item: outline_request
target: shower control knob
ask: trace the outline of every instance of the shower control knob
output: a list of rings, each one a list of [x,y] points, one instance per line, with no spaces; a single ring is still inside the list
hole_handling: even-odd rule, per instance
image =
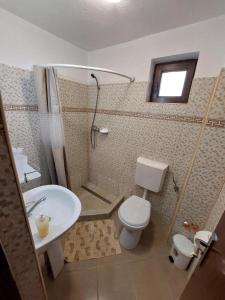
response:
[[[108,128],[100,128],[99,131],[101,134],[105,134],[105,135],[109,133],[109,132]]]

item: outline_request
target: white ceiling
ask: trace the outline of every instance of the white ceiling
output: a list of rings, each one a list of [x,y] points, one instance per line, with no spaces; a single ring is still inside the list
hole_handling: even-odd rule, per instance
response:
[[[75,45],[87,50],[92,50],[105,47],[135,39],[144,36],[177,27],[193,23],[210,18],[225,14],[225,0],[121,0],[121,2],[116,4],[110,3],[109,0],[10,0],[0,0],[0,7],[9,11]]]

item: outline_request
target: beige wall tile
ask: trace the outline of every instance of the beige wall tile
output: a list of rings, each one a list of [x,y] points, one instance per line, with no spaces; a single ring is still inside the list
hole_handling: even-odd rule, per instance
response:
[[[97,140],[97,148],[89,151],[90,180],[103,187],[107,187],[113,193],[120,193],[128,196],[134,193],[141,195],[143,191],[135,186],[134,178],[137,156],[143,156],[152,159],[168,163],[170,167],[170,171],[173,171],[178,184],[181,188],[187,171],[188,165],[192,155],[194,147],[200,127],[200,125],[194,125],[168,121],[153,120],[114,116],[98,115],[96,121],[96,125],[109,128],[109,135],[106,137],[99,136]],[[170,222],[177,200],[177,196],[173,189],[172,176],[168,173],[162,192],[157,194],[149,192],[149,197],[154,208],[161,212],[165,221]]]
[[[24,148],[24,152],[28,157],[28,161],[34,168],[40,169],[41,165],[40,133],[40,129],[39,116],[37,112],[19,111],[6,111],[6,117],[11,143],[13,147],[20,147]]]
[[[224,184],[219,196],[219,197],[215,203],[213,209],[212,209],[208,219],[205,225],[205,228],[210,231],[214,231],[225,209],[225,184]]]
[[[208,101],[212,92],[216,78],[199,78],[194,79],[188,104],[158,104],[146,102],[146,98],[148,86],[148,82],[137,82],[133,84],[111,84],[101,85],[99,104],[99,109],[104,109],[117,111],[146,112],[153,113],[153,118],[149,119],[127,116],[121,116],[97,113],[96,120],[97,127],[107,127],[109,130],[109,136],[97,136],[97,148],[93,150],[88,143],[89,152],[88,161],[89,167],[88,172],[90,181],[96,184],[112,193],[121,194],[128,196],[134,193],[141,195],[142,191],[139,187],[135,186],[134,177],[137,156],[143,156],[168,163],[174,175],[181,190],[185,179],[201,126],[200,124],[161,120],[154,119],[154,114],[159,114],[203,117],[205,113]],[[165,222],[170,223],[177,201],[177,195],[173,190],[172,175],[168,173],[163,189],[159,194],[149,193],[149,197],[154,208],[160,212]],[[88,108],[94,108],[96,99],[96,85],[88,86]],[[80,88],[79,85],[73,85],[71,83],[66,87],[71,89],[69,98],[78,97]],[[77,106],[73,105],[70,107],[85,108],[81,103],[87,103],[83,100],[82,102],[77,101]],[[88,113],[89,132],[93,115],[92,113]],[[69,99],[68,106],[72,102]],[[62,94],[66,97],[66,93]]]
[[[219,195],[224,183],[225,165],[225,157],[224,153],[225,145],[225,129],[205,128],[203,137],[199,148],[196,157],[191,173],[184,196],[181,200],[181,206],[177,216],[176,225],[175,223],[174,231],[179,232],[183,229],[181,227],[184,221],[188,221],[200,226],[200,229],[204,229],[204,226],[210,212]]]
[[[209,116],[209,118],[214,119],[216,119],[225,120],[225,68],[223,69],[222,70],[220,76],[220,81],[217,88]]]
[[[147,102],[148,82],[136,82],[132,84],[128,83],[120,84],[109,84],[101,85],[99,104],[99,109],[107,109],[128,111],[135,112],[146,112],[154,114],[167,114],[187,116],[203,117],[205,113],[208,101],[215,83],[215,78],[197,78],[193,80],[190,96],[187,104],[164,104]],[[96,94],[96,86],[89,86],[88,91],[89,103],[89,107],[93,108],[95,104]]]
[[[64,128],[65,136],[67,163],[70,178],[71,182],[71,186],[72,190],[76,190],[80,186],[85,183],[88,179],[88,165],[89,161],[88,156],[88,140],[89,136],[87,126],[87,118],[88,118],[86,113],[71,113],[67,112],[63,114]]]
[[[62,106],[77,108],[80,107],[82,108],[87,107],[88,101],[87,92],[88,94],[87,86],[83,84],[59,78],[58,81],[59,86],[60,98]]]
[[[11,142],[14,147],[21,147],[25,149],[25,152],[28,156],[29,163],[36,168],[40,169],[40,140],[39,127],[40,129],[38,113],[33,111],[7,111],[6,114],[7,121]],[[37,105],[36,93],[34,83],[33,72],[1,64],[0,65],[0,88],[2,99],[4,105],[9,105],[32,106]]]
[[[3,103],[4,104],[27,105],[37,105],[36,91],[35,90],[33,74],[31,71],[9,66],[8,65],[0,64],[0,90],[2,95]]]
[[[46,299],[39,269],[31,236],[25,216],[24,208],[22,204],[22,201],[16,181],[14,172],[4,131],[0,129],[0,192],[0,224],[1,228],[0,233],[0,239],[14,278],[22,299],[27,300],[31,299],[38,300]]]

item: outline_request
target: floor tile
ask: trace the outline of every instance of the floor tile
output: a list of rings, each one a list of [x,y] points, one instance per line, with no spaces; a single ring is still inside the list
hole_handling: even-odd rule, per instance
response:
[[[160,222],[158,215],[153,213],[149,226],[144,230],[139,244],[135,250],[128,250],[122,249],[122,254],[102,258],[70,263],[65,264],[64,268],[56,280],[50,279],[44,271],[45,280],[48,293],[50,300],[125,300],[178,300],[187,280],[187,272],[177,269],[174,265],[170,263],[168,258],[170,247],[166,241],[168,226]],[[117,217],[117,212],[115,212],[113,218],[117,224],[118,232],[121,227]]]
[[[68,272],[73,271],[86,270],[96,268],[97,264],[97,259],[91,259],[87,260],[77,261],[69,263],[65,263],[64,267],[62,272]]]
[[[143,261],[133,262],[130,266],[130,272],[132,275],[132,285],[135,287],[137,300],[142,299],[147,299],[147,295],[149,300],[172,300],[171,296],[172,294],[170,287],[166,278],[166,274],[163,274],[159,268],[158,260],[154,259],[148,259]]]
[[[52,280],[52,283],[48,285],[47,290],[49,300],[98,300],[97,291],[97,282],[96,269],[90,269],[83,271],[67,272],[63,272],[54,280]]]
[[[137,300],[136,297],[135,292],[131,290],[127,287],[125,287],[118,289],[119,290],[113,292],[111,291],[107,293],[104,293],[104,295],[100,295],[99,298],[99,300]]]
[[[98,266],[97,268],[98,286],[98,290],[99,296],[101,296],[107,294],[111,292],[116,292],[120,290],[126,291],[126,289],[131,289],[132,285],[131,284],[131,277],[129,272],[128,263],[123,263],[119,265],[108,265]]]

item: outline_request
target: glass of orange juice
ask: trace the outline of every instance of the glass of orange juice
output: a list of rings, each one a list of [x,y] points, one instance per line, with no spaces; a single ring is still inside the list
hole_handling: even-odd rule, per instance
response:
[[[48,235],[49,231],[49,225],[50,217],[46,216],[41,214],[41,215],[38,216],[35,221],[37,228],[39,236],[42,238]]]

